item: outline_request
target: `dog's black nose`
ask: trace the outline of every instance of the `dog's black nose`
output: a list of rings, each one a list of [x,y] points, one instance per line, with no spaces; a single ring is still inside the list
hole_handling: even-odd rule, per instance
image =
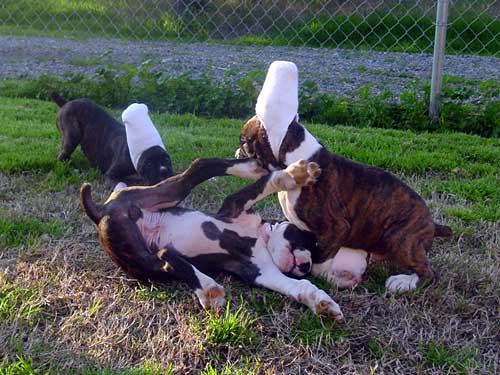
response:
[[[306,262],[299,265],[298,267],[301,272],[305,274],[309,272],[311,269],[311,264],[310,262]]]

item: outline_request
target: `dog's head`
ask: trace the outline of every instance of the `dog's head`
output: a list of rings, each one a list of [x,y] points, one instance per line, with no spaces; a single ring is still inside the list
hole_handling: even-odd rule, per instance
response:
[[[284,61],[275,61],[270,66],[256,105],[256,115],[245,124],[240,135],[240,145],[235,154],[236,158],[251,157],[258,159],[268,171],[281,168],[300,159],[308,159],[321,146],[303,126],[298,123],[298,72],[295,63]]]
[[[145,104],[134,103],[122,112],[122,119],[125,125],[126,131],[127,143],[131,160],[136,170],[147,185],[152,185],[157,183],[164,179],[173,175],[171,161],[163,143],[160,135],[155,126],[149,117],[148,108]]]
[[[301,230],[293,224],[285,221],[274,225],[266,224],[266,231],[269,237],[267,244],[268,250],[275,264],[283,273],[297,277],[302,277],[310,272],[312,265],[311,254],[315,252],[317,246],[315,236],[310,232]]]
[[[171,160],[165,149],[159,146],[153,146],[142,152],[138,160],[136,170],[139,175],[146,185],[153,185],[173,175]]]

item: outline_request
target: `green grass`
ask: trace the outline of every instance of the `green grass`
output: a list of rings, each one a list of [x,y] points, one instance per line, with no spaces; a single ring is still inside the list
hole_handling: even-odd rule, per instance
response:
[[[15,361],[11,362],[4,361],[0,365],[0,375],[34,375],[38,373],[37,369],[35,369],[33,365],[33,361],[30,357],[26,356],[22,356],[18,355]]]
[[[17,355],[14,361],[5,361],[0,364],[0,375],[55,375],[61,373],[57,367],[53,368],[47,366],[35,367],[33,363],[33,359],[27,355]],[[72,374],[87,375],[173,375],[174,373],[172,367],[174,366],[166,366],[166,368],[162,368],[162,366],[152,363],[146,363],[134,368],[120,370],[106,369],[96,369],[89,367],[80,368],[71,372]]]
[[[23,245],[33,245],[41,236],[49,234],[53,238],[60,238],[67,227],[65,224],[57,220],[44,221],[34,218],[29,218],[25,219],[12,217],[7,218],[0,216],[0,246],[11,247],[17,247]]]
[[[255,326],[257,319],[252,317],[248,311],[244,308],[244,304],[234,311],[231,310],[229,301],[222,313],[212,312],[208,312],[206,319],[203,322],[203,328],[199,327],[196,329],[201,329],[205,332],[207,343],[214,345],[226,345],[230,344],[247,345],[256,344],[258,340],[258,336],[255,330]]]
[[[314,346],[321,342],[328,343],[345,339],[349,337],[349,331],[343,326],[338,324],[332,320],[323,318],[313,314],[308,310],[302,314],[292,328],[292,335],[295,336],[302,345],[307,345]]]
[[[473,350],[467,350],[463,348],[457,349],[453,349],[442,343],[437,344],[433,342],[431,342],[422,349],[424,357],[428,364],[442,369],[448,373],[459,374],[468,374],[474,371],[477,366],[476,359]]]
[[[468,221],[485,220],[495,222],[500,220],[500,140],[456,133],[416,133],[409,131],[386,129],[356,128],[340,126],[333,127],[316,124],[307,124],[308,129],[331,151],[361,162],[381,167],[394,173],[425,178],[427,182],[422,187],[422,193],[428,197],[434,192],[451,195],[467,203]],[[0,130],[0,152],[3,156],[0,160],[0,171],[9,174],[28,172],[39,174],[44,187],[52,191],[60,190],[69,185],[79,186],[82,180],[96,180],[100,173],[90,167],[80,152],[76,151],[70,163],[62,164],[55,159],[58,149],[59,137],[55,124],[56,105],[49,102],[24,99],[2,98],[0,112],[4,122]],[[204,119],[190,115],[153,114],[152,117],[172,157],[174,169],[179,171],[187,167],[194,158],[219,156],[231,158],[238,144],[238,139],[243,121],[227,119]],[[216,185],[208,183],[208,194],[221,198],[230,190],[243,186],[244,182],[229,177]],[[463,211],[451,210],[446,214],[459,218],[463,217]],[[119,112],[113,112],[114,116],[119,118]]]
[[[200,116],[216,118],[247,118],[253,114],[255,101],[264,78],[264,71],[257,70],[235,79],[236,71],[228,71],[222,80],[214,80],[211,76],[194,77],[188,73],[176,77],[154,70],[158,62],[149,60],[137,66],[126,65],[100,67],[91,78],[78,74],[71,74],[61,78],[45,76],[23,81],[8,79],[0,80],[0,89],[4,96],[49,99],[51,92],[56,89],[67,99],[86,97],[102,105],[114,108],[124,108],[132,99],[148,103],[150,110],[154,111],[184,114],[189,113]],[[439,132],[446,131],[462,132],[487,137],[500,137],[500,102],[497,98],[500,86],[497,82],[490,81],[468,81],[462,84],[454,82],[445,85],[440,114],[434,121],[428,115],[429,84],[416,83],[398,95],[388,90],[378,95],[373,94],[369,86],[362,86],[352,98],[320,91],[314,82],[305,80],[299,91],[299,112],[304,121],[335,125],[340,124],[357,127],[389,128]],[[482,97],[481,101],[465,102],[473,95]],[[361,65],[358,69],[361,73],[365,67]]]
[[[100,1],[50,0],[43,2],[32,0],[7,0],[0,10],[0,17],[3,21],[0,32],[12,34],[87,37],[95,35],[139,39],[222,40],[237,44],[280,45],[387,50],[413,52],[432,52],[432,44],[434,37],[434,14],[421,12],[393,2],[380,9],[380,4],[365,17],[360,14],[364,9],[354,10],[335,9],[336,13],[329,15],[323,10],[321,1],[309,2],[296,2],[285,14],[279,4],[266,1],[256,8],[252,2],[239,2],[237,11],[234,10],[234,3],[212,0],[201,11],[195,1],[187,11],[176,17],[171,2],[111,1]],[[451,5],[447,47],[449,53],[476,53],[499,56],[500,51],[500,22],[488,8],[488,3],[476,3],[472,12],[463,6],[466,2],[459,1]]]
[[[428,199],[433,213],[443,222],[460,229],[454,238],[438,240],[429,255],[430,262],[440,278],[423,292],[388,297],[382,286],[391,270],[381,264],[369,268],[366,281],[354,290],[339,291],[320,280],[313,280],[339,303],[346,317],[346,323],[336,324],[326,318],[318,318],[305,308],[279,294],[234,282],[233,278],[216,278],[229,292],[227,308],[218,314],[205,312],[185,285],[177,283],[150,286],[140,285],[126,277],[103,252],[96,235],[94,226],[78,208],[78,188],[85,178],[93,182],[95,199],[102,201],[108,193],[101,175],[90,167],[78,149],[68,164],[56,161],[59,139],[55,124],[56,104],[40,100],[0,97],[0,148],[5,158],[0,158],[0,215],[6,225],[17,224],[19,237],[10,243],[19,244],[47,233],[60,239],[56,241],[34,241],[26,252],[8,251],[0,255],[0,337],[6,337],[0,359],[0,374],[57,374],[61,373],[122,375],[188,373],[218,375],[263,373],[267,374],[308,372],[328,375],[342,369],[354,373],[368,373],[377,367],[388,373],[493,373],[495,362],[490,350],[496,343],[498,301],[492,297],[498,289],[497,264],[498,258],[498,176],[500,169],[500,140],[456,133],[416,133],[408,131],[313,124],[306,125],[329,149],[357,160],[380,166],[399,175]],[[191,115],[153,114],[152,118],[170,152],[176,171],[182,170],[196,157],[233,157],[243,120],[201,118]],[[228,193],[248,183],[235,178],[219,178],[199,186],[187,199],[185,205],[214,212]],[[263,201],[258,210],[265,216],[265,208],[279,209],[276,199]],[[45,227],[52,219],[61,233]],[[26,224],[27,218],[36,219],[35,230]],[[13,232],[2,227],[0,233]],[[119,111],[111,111],[118,119]]]
[[[36,298],[39,292],[38,288],[23,288],[13,284],[5,282],[2,278],[2,274],[0,274],[0,322],[9,320],[12,321],[17,319],[36,320],[43,308]]]

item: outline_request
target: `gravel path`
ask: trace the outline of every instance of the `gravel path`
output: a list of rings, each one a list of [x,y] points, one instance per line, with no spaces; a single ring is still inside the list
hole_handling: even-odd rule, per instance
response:
[[[256,69],[265,70],[272,61],[278,59],[294,61],[298,66],[302,80],[309,79],[317,83],[321,90],[349,95],[363,85],[370,85],[377,94],[388,88],[397,94],[409,87],[416,80],[424,82],[430,79],[432,57],[428,54],[419,54],[288,47],[237,46],[221,44],[163,42],[141,42],[102,38],[83,40],[57,39],[42,37],[10,36],[0,36],[0,77],[23,78],[45,74],[60,76],[67,72],[75,72],[91,75],[100,67],[109,64],[115,65],[124,63],[139,64],[148,59],[158,62],[158,68],[176,75],[186,72],[195,74],[208,73],[218,79],[230,70],[241,74]],[[500,58],[479,56],[445,56],[445,74],[472,80],[500,80]]]

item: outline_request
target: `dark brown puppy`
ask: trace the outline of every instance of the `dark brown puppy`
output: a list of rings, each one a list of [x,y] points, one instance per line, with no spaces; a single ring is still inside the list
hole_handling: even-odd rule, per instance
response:
[[[414,270],[416,275],[399,275],[388,279],[386,286],[390,291],[403,291],[413,289],[422,282],[431,281],[433,274],[426,257],[435,236],[451,236],[451,228],[435,224],[423,199],[407,185],[393,175],[381,169],[355,162],[329,152],[301,125],[295,120],[289,125],[282,140],[279,144],[279,150],[275,155],[270,146],[269,133],[256,115],[244,125],[240,138],[240,147],[235,154],[240,157],[255,157],[269,170],[289,165],[299,158],[318,163],[323,172],[315,185],[301,188],[300,191],[279,193],[280,202],[286,217],[301,229],[311,231],[316,235],[320,251],[312,255],[313,263],[320,264],[335,256],[341,247],[365,250],[383,255],[402,268]]]
[[[56,125],[62,137],[60,151],[56,159],[63,161],[68,160],[75,149],[79,144],[83,153],[92,165],[100,169],[110,184],[114,185],[120,181],[141,181],[147,185],[152,185],[173,174],[170,158],[164,149],[145,150],[139,161],[137,174],[131,160],[127,143],[125,127],[118,122],[96,103],[87,99],[79,99],[67,102],[57,92],[53,92],[51,96],[55,103],[62,108],[58,111]]]

